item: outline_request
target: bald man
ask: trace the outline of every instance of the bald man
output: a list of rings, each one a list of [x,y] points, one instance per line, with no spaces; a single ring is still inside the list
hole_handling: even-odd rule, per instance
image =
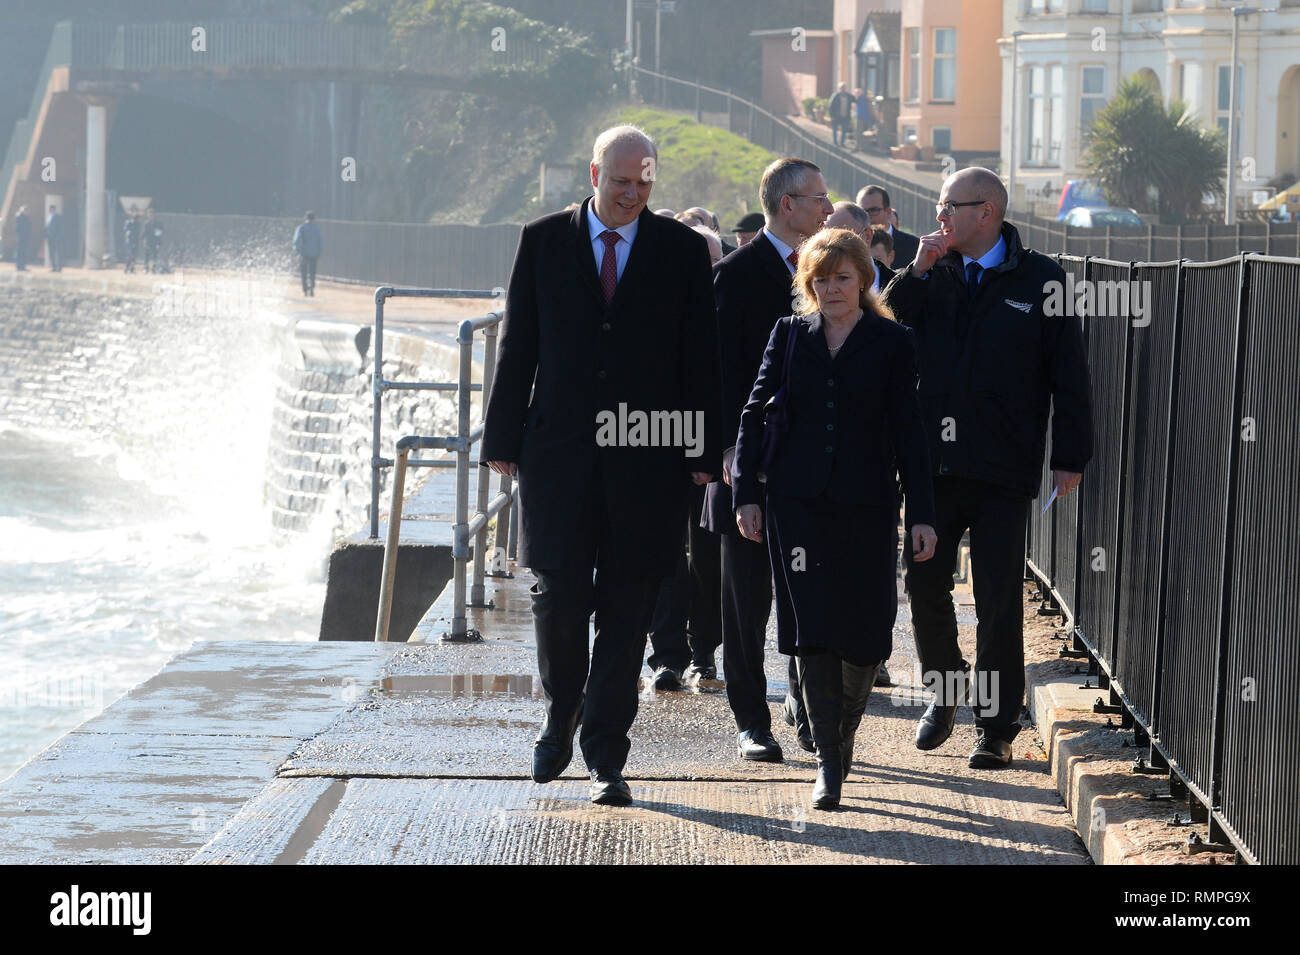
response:
[[[1040,483],[1049,413],[1052,421],[1051,469],[1059,498],[1074,491],[1093,452],[1090,382],[1079,321],[1045,315],[1043,304],[1054,283],[1064,283],[1064,272],[1053,259],[1023,247],[1017,230],[1005,221],[1008,193],[992,171],[972,166],[945,179],[936,209],[940,229],[920,238],[916,255],[888,285],[883,298],[900,321],[913,329],[919,361],[922,411],[930,442],[937,516],[938,550],[933,560],[914,563],[905,548],[906,584],[923,679],[936,695],[917,729],[916,748],[932,751],[951,736],[958,704],[969,696],[969,664],[961,656],[951,595],[958,543],[970,530],[972,573],[977,616],[974,706],[978,740],[968,762],[973,769],[1009,767],[1024,691],[1022,589],[1028,509]]]
[[[846,200],[835,203],[833,213],[827,218],[824,228],[846,229],[855,233],[870,245],[873,227],[866,211],[856,203]],[[872,286],[872,292],[879,296],[894,274],[892,269],[876,260],[876,271]],[[892,685],[888,672],[882,663],[881,671],[883,678],[878,672],[877,685]]]

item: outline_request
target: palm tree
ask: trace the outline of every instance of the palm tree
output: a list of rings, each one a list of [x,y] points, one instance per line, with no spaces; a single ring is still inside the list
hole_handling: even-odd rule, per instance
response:
[[[1090,178],[1097,180],[1110,201],[1143,212],[1158,212],[1165,221],[1184,222],[1200,209],[1203,194],[1224,195],[1223,169],[1226,163],[1226,140],[1217,128],[1206,129],[1181,101],[1173,101],[1166,110],[1155,87],[1136,75],[1122,81],[1114,98],[1095,115],[1092,126],[1085,134],[1085,151],[1082,163]]]

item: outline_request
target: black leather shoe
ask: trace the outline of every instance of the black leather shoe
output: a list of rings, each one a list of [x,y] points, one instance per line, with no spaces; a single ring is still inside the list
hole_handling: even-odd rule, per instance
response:
[[[894,683],[884,663],[881,663],[874,680],[874,685],[880,687],[892,687]]]
[[[736,737],[738,754],[742,759],[756,761],[778,763],[783,762],[783,753],[778,743],[770,731],[756,730],[738,732]]]
[[[986,735],[982,733],[978,736],[976,745],[969,758],[969,767],[975,769],[997,769],[1010,767],[1012,760],[1012,748],[1010,742]]]
[[[717,681],[717,673],[716,666],[709,664],[700,664],[692,663],[687,669],[683,675],[683,682],[697,682],[702,680],[709,681]]]
[[[590,801],[595,804],[618,806],[631,805],[633,801],[631,790],[620,771],[609,769],[593,769],[590,774],[592,780],[589,790]]]
[[[917,727],[915,744],[917,749],[925,751],[932,750],[940,746],[951,736],[955,723],[956,705],[941,705],[936,701],[932,702]]]
[[[553,728],[549,717],[534,745],[532,773],[533,780],[538,783],[548,783],[558,778],[565,771],[573,757],[573,738],[581,722],[585,698],[585,694],[580,699],[575,713],[567,726]]]
[[[667,666],[662,666],[655,670],[653,678],[653,688],[658,691],[673,691],[682,689],[682,673]]]
[[[788,691],[782,709],[782,714],[788,726],[796,727],[796,734],[800,748],[811,753],[815,752],[815,746],[807,721],[800,704]]]

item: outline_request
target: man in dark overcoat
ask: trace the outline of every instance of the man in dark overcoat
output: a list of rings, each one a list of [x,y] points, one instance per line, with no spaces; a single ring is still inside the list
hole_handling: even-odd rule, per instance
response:
[[[722,480],[708,485],[701,524],[721,536],[723,654],[728,700],[737,724],[737,748],[740,758],[769,762],[782,762],[784,754],[771,732],[764,669],[764,645],[772,598],[772,570],[765,545],[743,539],[737,528],[729,474],[742,412],[754,386],[768,341],[778,319],[794,311],[792,282],[799,247],[808,236],[817,232],[833,209],[820,168],[804,159],[782,158],[767,166],[759,186],[766,224],[756,237],[714,266],[714,290],[717,306],[723,382],[725,444]],[[798,701],[797,674],[790,665],[791,688],[784,710],[787,721],[795,725],[804,748],[812,749],[811,734]]]
[[[1047,314],[1043,304],[1054,288],[1064,286],[1064,271],[1052,258],[1025,248],[1015,227],[1005,221],[1008,193],[995,172],[972,166],[945,179],[936,210],[941,229],[921,238],[918,251],[886,287],[884,299],[899,320],[915,332],[920,370],[919,391],[933,470],[938,552],[933,562],[916,563],[905,549],[907,593],[924,680],[936,693],[916,732],[917,749],[934,750],[952,734],[957,706],[967,698],[969,664],[962,657],[951,594],[958,543],[969,528],[973,585],[977,617],[974,702],[977,741],[968,761],[972,768],[1008,767],[1025,689],[1023,650],[1023,584],[1028,507],[1039,489],[1049,416],[1052,422],[1051,467],[1058,498],[1075,490],[1093,450],[1090,384],[1080,322]]]
[[[500,356],[486,414],[481,459],[496,472],[518,475],[521,562],[538,578],[531,591],[546,720],[534,749],[533,779],[543,783],[559,777],[571,760],[574,733],[581,722],[580,746],[592,779],[589,797],[596,803],[626,805],[633,799],[622,774],[638,702],[638,680],[649,621],[661,581],[676,569],[691,483],[705,484],[720,466],[717,334],[707,244],[690,228],[645,209],[656,174],[657,148],[641,130],[623,125],[603,132],[596,140],[589,172],[595,193],[575,210],[549,215],[524,226],[507,292]],[[595,639],[588,656],[588,622],[594,610]]]

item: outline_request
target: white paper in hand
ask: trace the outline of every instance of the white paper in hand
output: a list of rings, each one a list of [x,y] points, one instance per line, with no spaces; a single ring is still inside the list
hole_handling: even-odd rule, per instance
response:
[[[1051,495],[1042,507],[1040,512],[1045,512],[1058,497],[1058,490],[1054,485]]]

